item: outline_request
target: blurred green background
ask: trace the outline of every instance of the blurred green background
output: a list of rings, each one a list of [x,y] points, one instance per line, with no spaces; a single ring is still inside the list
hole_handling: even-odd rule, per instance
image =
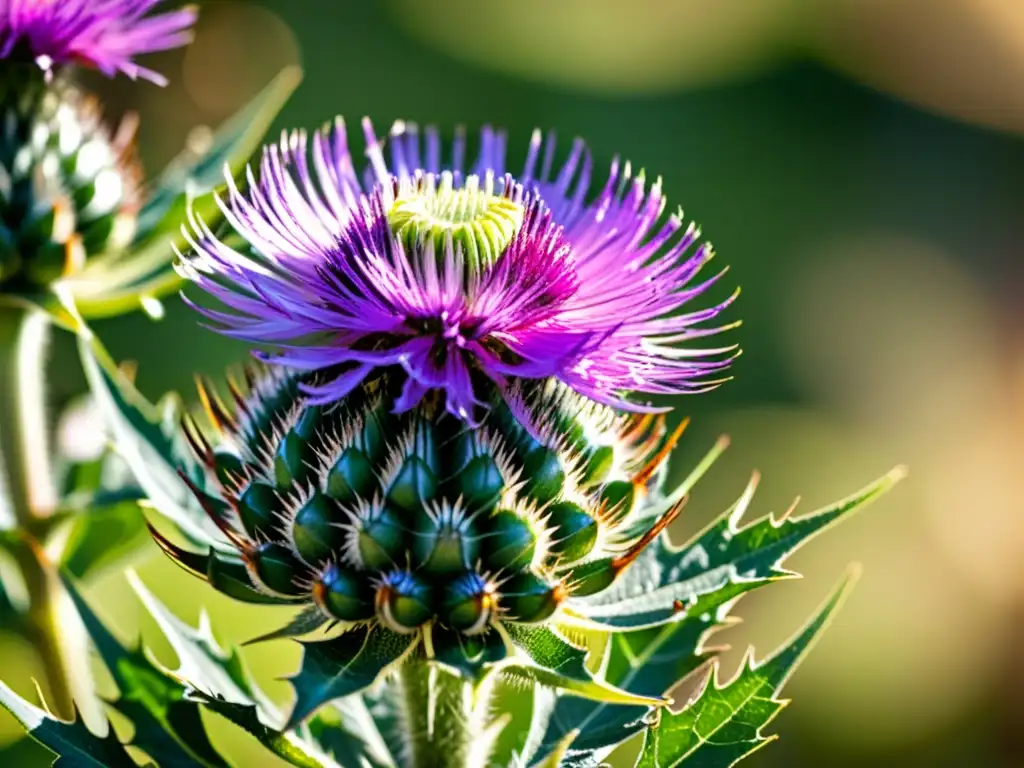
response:
[[[744,765],[772,766],[1024,766],[1024,323],[1024,291],[1024,2],[1009,0],[551,0],[483,1],[213,0],[204,3],[195,45],[152,62],[172,79],[170,87],[91,81],[112,107],[142,112],[141,147],[148,167],[157,168],[178,150],[194,126],[219,124],[286,64],[302,63],[306,78],[278,125],[315,127],[336,115],[373,117],[383,130],[396,117],[442,126],[494,124],[508,128],[511,158],[520,157],[535,125],[587,139],[600,169],[617,153],[664,179],[670,201],[700,223],[743,292],[735,312],[745,323],[733,336],[746,350],[735,366],[736,380],[714,393],[675,403],[695,420],[673,465],[680,474],[724,431],[734,445],[694,495],[674,538],[694,530],[738,496],[753,468],[764,473],[754,513],[781,512],[799,494],[804,512],[852,491],[899,462],[910,464],[912,477],[887,498],[808,547],[790,562],[809,578],[773,587],[742,602],[743,624],[717,639],[733,644],[722,665],[728,676],[749,642],[763,654],[795,629],[852,559],[864,562],[865,575],[841,616],[786,691],[796,700],[772,726],[784,737]],[[194,316],[172,299],[160,324],[138,316],[97,325],[117,357],[139,361],[139,386],[152,397],[170,388],[190,392],[193,371],[216,373],[245,354],[241,348],[196,327]],[[154,591],[189,621],[206,605],[221,639],[242,642],[279,619],[270,609],[241,609],[166,563],[151,546],[137,566]],[[119,572],[90,589],[125,638],[138,630],[138,608]],[[55,357],[53,396],[63,401],[84,387],[69,341],[62,339]],[[287,674],[298,658],[292,647],[279,643],[246,652],[264,679]],[[36,669],[30,650],[6,638],[0,651],[22,677],[10,681],[24,693]],[[221,735],[242,765],[255,765],[246,737],[225,726]],[[37,765],[37,754],[18,745],[9,753],[15,765]],[[12,742],[18,731],[2,718],[0,741]],[[272,682],[270,692],[285,699],[288,686]]]

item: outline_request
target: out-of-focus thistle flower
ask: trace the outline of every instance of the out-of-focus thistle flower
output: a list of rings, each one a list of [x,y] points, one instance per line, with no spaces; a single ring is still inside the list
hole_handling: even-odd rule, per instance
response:
[[[392,130],[390,166],[368,120],[364,125],[369,165],[361,177],[353,165],[342,120],[308,141],[304,132],[293,133],[265,152],[258,179],[251,175],[246,193],[232,184],[222,212],[247,245],[240,250],[228,246],[196,219],[190,241],[196,255],[184,262],[184,272],[227,308],[200,308],[223,333],[275,348],[262,359],[296,370],[317,372],[316,382],[299,385],[312,404],[326,405],[341,398],[378,370],[402,369],[405,383],[393,410],[409,411],[431,390],[443,390],[448,411],[474,424],[488,395],[484,380],[505,389],[510,380],[554,378],[595,401],[631,410],[651,410],[625,398],[624,393],[668,394],[706,391],[720,382],[733,348],[695,349],[688,342],[724,330],[708,326],[731,301],[691,311],[689,304],[723,273],[697,284],[693,282],[713,253],[709,244],[696,246],[700,230],[684,226],[681,211],[660,221],[666,203],[660,180],[647,189],[643,172],[633,179],[629,165],[614,161],[606,182],[591,200],[591,156],[581,141],[575,142],[566,163],[553,175],[554,138],[535,133],[521,175],[506,173],[504,134],[483,130],[478,160],[464,170],[465,140],[457,137],[447,158],[434,129],[421,138],[413,126],[400,123]]]
[[[110,76],[122,72],[163,84],[163,77],[134,63],[135,55],[175,47],[188,42],[196,11],[188,9],[146,18],[158,0],[1,0],[0,5],[0,293],[31,294],[43,290],[58,279],[79,274],[90,257],[126,248],[134,238],[136,217],[143,202],[140,187],[142,174],[134,149],[135,117],[129,115],[114,132],[105,125],[97,100],[82,93],[73,82],[74,65],[93,67]]]
[[[67,64],[80,64],[98,69],[109,77],[121,72],[134,79],[140,77],[161,85],[166,84],[166,79],[158,73],[140,66],[133,59],[138,55],[171,49],[187,44],[191,38],[191,28],[197,18],[194,7],[148,16],[163,0],[0,0],[0,57],[9,60],[32,61],[46,72]]]
[[[288,70],[219,133],[212,144],[191,146],[160,175],[147,180],[135,152],[136,115],[128,113],[117,126],[108,125],[98,100],[80,89],[77,74],[83,69],[95,69],[110,77],[120,73],[163,85],[164,77],[136,63],[136,56],[181,46],[190,41],[197,12],[192,7],[157,12],[161,0],[0,0],[0,303],[42,306],[63,322],[69,319],[62,305],[70,300],[85,317],[108,316],[140,308],[159,313],[157,298],[175,289],[180,280],[171,268],[173,254],[166,234],[177,229],[187,200],[204,196],[222,182],[221,167],[227,161],[238,171],[297,82],[296,70]],[[216,209],[206,207],[212,221]]]

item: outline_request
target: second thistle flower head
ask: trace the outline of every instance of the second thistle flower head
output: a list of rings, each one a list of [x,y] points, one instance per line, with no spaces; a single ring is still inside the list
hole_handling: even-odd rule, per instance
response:
[[[0,59],[22,58],[33,61],[45,70],[68,64],[82,64],[99,70],[109,77],[121,72],[133,78],[143,78],[162,85],[167,81],[159,74],[135,63],[134,56],[178,47],[187,43],[191,37],[190,29],[196,18],[196,10],[189,8],[149,16],[150,11],[162,0],[0,0]]]
[[[224,334],[271,347],[261,358],[294,370],[321,373],[305,390],[313,405],[338,401],[379,368],[402,370],[405,383],[394,410],[409,411],[431,390],[444,391],[447,411],[472,423],[489,380],[503,389],[511,379],[555,378],[594,401],[639,411],[649,407],[626,400],[626,392],[661,394],[703,391],[719,383],[733,348],[689,348],[678,344],[723,330],[707,326],[732,299],[708,308],[686,309],[717,277],[693,283],[713,252],[694,225],[684,228],[681,213],[661,221],[665,201],[659,180],[650,187],[615,160],[603,189],[590,201],[591,159],[579,140],[561,169],[552,177],[553,139],[534,134],[521,175],[506,173],[504,135],[484,129],[477,163],[464,170],[465,141],[457,136],[446,159],[436,132],[428,128],[422,141],[415,128],[399,123],[391,132],[390,166],[368,120],[364,122],[368,168],[358,176],[341,119],[308,142],[305,133],[293,133],[265,151],[258,178],[252,172],[245,193],[232,183],[223,211],[247,246],[238,250],[219,238],[200,221],[193,220],[192,257],[183,261],[183,272],[224,306],[200,309]]]
[[[137,121],[129,114],[115,130],[109,126],[96,99],[82,92],[74,81],[75,64],[97,69],[110,77],[120,72],[164,84],[163,76],[134,63],[137,55],[175,47],[187,43],[196,12],[188,8],[152,15],[160,0],[0,0],[0,299],[44,293],[59,279],[79,275],[90,259],[101,254],[120,254],[135,236],[136,216],[143,202],[140,192],[142,171],[135,152],[134,135]]]

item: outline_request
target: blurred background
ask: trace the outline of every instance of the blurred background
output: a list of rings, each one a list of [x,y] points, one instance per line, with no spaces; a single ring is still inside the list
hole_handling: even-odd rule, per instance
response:
[[[673,537],[694,531],[738,497],[753,468],[764,474],[751,514],[783,511],[799,494],[804,512],[853,491],[899,462],[909,464],[912,476],[881,502],[808,546],[789,562],[808,578],[771,587],[740,604],[745,623],[719,638],[734,645],[722,667],[728,677],[748,642],[763,655],[795,630],[853,559],[863,562],[866,572],[840,617],[786,690],[795,700],[771,727],[783,737],[744,766],[1024,767],[1024,177],[1024,5],[1018,0],[521,0],[506,2],[398,0],[212,0],[204,2],[195,45],[150,61],[172,81],[167,90],[125,81],[92,83],[113,107],[140,111],[143,160],[155,170],[178,151],[196,125],[216,125],[242,105],[286,64],[301,63],[306,78],[277,125],[315,127],[341,112],[353,122],[368,114],[384,129],[396,117],[452,128],[505,125],[512,158],[522,157],[534,126],[587,138],[599,169],[617,153],[665,180],[668,197],[701,225],[744,292],[733,313],[745,322],[732,336],[744,349],[734,380],[716,392],[674,403],[694,420],[673,465],[680,477],[721,432],[730,434],[734,445],[699,487]],[[173,388],[190,395],[193,371],[216,374],[243,356],[243,349],[196,327],[195,318],[175,298],[159,324],[139,315],[96,326],[117,357],[139,361],[138,385],[151,397]],[[158,595],[190,622],[206,604],[222,641],[244,641],[278,619],[270,609],[244,610],[169,565],[153,549],[136,567]],[[155,641],[120,573],[114,573],[90,590],[125,638],[138,631]],[[251,664],[281,677],[298,662],[291,646],[279,643],[246,651]],[[64,401],[85,387],[68,342],[65,367],[53,372],[54,397]],[[5,639],[0,654],[23,659],[23,691],[36,669],[31,649]],[[226,727],[221,737],[244,765],[248,738]],[[34,765],[39,753],[12,746],[13,765]],[[7,717],[0,719],[0,743],[14,742],[18,732]],[[272,682],[270,691],[284,700],[288,686]]]

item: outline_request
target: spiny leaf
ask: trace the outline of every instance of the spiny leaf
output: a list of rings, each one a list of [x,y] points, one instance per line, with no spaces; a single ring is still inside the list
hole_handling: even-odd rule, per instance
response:
[[[263,745],[276,755],[299,768],[334,768],[336,762],[328,755],[322,753],[310,744],[299,739],[293,734],[276,730],[266,725],[261,719],[258,707],[254,704],[240,704],[200,692],[194,692],[193,697],[204,704],[207,708],[219,714],[251,734]],[[356,735],[348,734],[349,738],[356,744],[362,745]]]
[[[740,529],[739,522],[752,500],[758,478],[756,474],[742,496],[732,508],[686,545],[676,549],[663,537],[648,549],[650,553],[632,566],[633,572],[618,588],[614,587],[581,609],[588,617],[615,627],[635,628],[673,620],[681,610],[699,610],[700,597],[728,587],[730,583],[745,582],[754,588],[782,576],[796,575],[780,566],[783,561],[811,538],[842,518],[879,497],[906,475],[905,467],[897,467],[878,480],[856,493],[832,505],[800,517],[785,516],[779,520],[769,515]]]
[[[309,634],[324,626],[329,620],[320,608],[314,605],[306,608],[297,613],[288,624],[274,631],[263,634],[245,642],[243,645],[249,645],[279,639],[297,637]]]
[[[83,509],[73,516],[67,543],[61,554],[61,565],[77,578],[97,575],[101,572],[123,564],[126,559],[140,550],[142,543],[147,539],[145,521],[137,499],[129,499],[105,505],[100,497],[85,503]]]
[[[362,625],[353,628],[337,637],[324,641],[305,643],[302,665],[298,673],[289,679],[296,693],[296,702],[286,727],[293,727],[329,701],[361,691],[374,683],[386,670],[399,663],[417,644],[416,636],[398,634],[379,625],[369,627]]]
[[[252,683],[236,650],[227,652],[218,645],[213,637],[206,615],[202,613],[198,629],[190,627],[175,616],[146,589],[133,572],[128,572],[129,581],[159,626],[178,657],[180,667],[175,674],[183,679],[190,688],[190,697],[245,729],[275,754],[299,768],[335,768],[335,763],[321,748],[301,734],[290,732],[291,726],[279,729],[275,726],[283,719],[271,702]]]
[[[675,768],[682,765],[706,768],[727,768],[777,737],[763,735],[763,729],[787,703],[777,697],[794,670],[826,627],[849,592],[859,571],[852,568],[813,618],[797,635],[769,658],[759,663],[754,661],[752,651],[746,655],[738,674],[724,686],[718,681],[718,668],[715,664],[703,688],[680,713],[663,712],[658,724],[647,729],[641,754],[635,768]]]
[[[651,553],[633,566],[649,583],[670,578],[673,573],[685,573],[683,587],[691,590],[703,575],[693,573],[701,564],[693,553],[714,551],[734,560],[759,563],[757,573],[744,579],[711,580],[706,592],[694,595],[684,611],[668,618],[668,623],[622,633],[612,626],[603,672],[608,682],[633,692],[651,695],[664,694],[697,669],[709,658],[700,645],[710,630],[728,623],[731,606],[745,593],[793,575],[777,566],[793,549],[778,554],[780,540],[795,549],[823,527],[881,494],[903,475],[899,467],[863,491],[820,512],[778,524],[769,517],[737,531],[737,523],[753,497],[756,480],[749,485],[741,498],[729,511],[687,545],[675,550],[663,539],[651,547]],[[573,728],[582,732],[573,747],[575,753],[607,750],[644,728],[644,708],[615,706],[602,702],[565,698],[558,701],[537,754],[546,754]],[[766,542],[770,557],[760,558],[756,542]],[[641,623],[652,617],[650,613],[641,616]],[[683,571],[681,563],[688,563],[689,571]],[[724,551],[720,546],[723,540],[728,543]]]
[[[71,722],[62,721],[24,699],[0,681],[0,705],[9,711],[26,729],[32,737],[57,756],[52,765],[61,768],[137,768],[137,764],[133,761],[108,724],[106,735],[101,737],[91,732],[79,718]]]
[[[517,745],[514,750],[511,762],[515,767],[530,765],[530,761],[540,752],[545,755],[550,753],[558,747],[559,739],[544,749],[543,741],[549,724],[559,698],[555,690],[541,686],[534,686],[532,693],[532,704],[529,727],[522,736],[521,744]],[[575,697],[566,697],[562,700],[571,700],[584,702],[588,704],[593,702]],[[567,728],[565,735],[573,731]]]
[[[629,693],[594,677],[585,666],[587,652],[571,644],[549,628],[510,623],[501,627],[501,631],[506,632],[511,640],[524,651],[525,657],[512,657],[495,666],[503,675],[557,688],[579,696],[614,703],[656,707],[665,703],[664,699]]]
[[[394,768],[396,763],[365,703],[359,695],[352,695],[321,708],[308,722],[310,737],[327,753],[344,766],[362,766],[367,764],[373,768]]]
[[[178,473],[183,470],[200,489],[206,488],[206,474],[181,442],[177,427],[180,415],[180,406],[176,400],[167,398],[161,411],[146,401],[116,365],[90,330],[83,325],[79,327],[79,350],[85,373],[97,403],[103,411],[112,433],[112,439],[119,453],[132,470],[153,507],[172,522],[197,545],[233,553],[231,547],[200,507],[194,495]]]
[[[132,744],[158,760],[162,768],[187,768],[197,765],[219,768],[227,764],[210,742],[201,719],[198,704],[186,699],[187,689],[179,680],[154,664],[140,647],[129,650],[109,631],[77,590],[70,579],[65,578],[64,583],[94,645],[120,691],[120,697],[111,704],[131,720],[136,728]]]
[[[201,613],[199,628],[192,628],[172,614],[145,586],[134,571],[129,571],[126,578],[152,617],[156,622],[178,658],[179,667],[174,674],[205,693],[239,704],[253,704],[255,697],[237,653],[229,653],[221,648],[213,638],[207,614]]]
[[[564,761],[571,745],[574,740],[579,733],[578,731],[570,731],[555,747],[553,751],[543,760],[537,764],[537,768],[559,768],[565,764]]]

